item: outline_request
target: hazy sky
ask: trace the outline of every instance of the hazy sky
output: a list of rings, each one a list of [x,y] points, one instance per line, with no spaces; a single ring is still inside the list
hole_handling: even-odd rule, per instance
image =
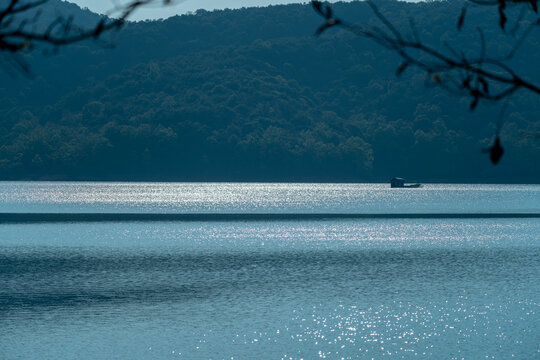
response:
[[[133,20],[166,18],[177,14],[181,14],[199,9],[205,9],[209,10],[229,8],[235,8],[259,6],[267,6],[273,4],[282,4],[307,2],[307,0],[302,1],[286,0],[174,0],[176,5],[166,7],[160,6],[147,7],[139,9],[131,18]],[[130,0],[68,0],[77,4],[82,7],[86,7],[95,12],[101,13],[105,13],[114,8],[115,4],[127,3]],[[156,4],[160,1],[156,0]]]

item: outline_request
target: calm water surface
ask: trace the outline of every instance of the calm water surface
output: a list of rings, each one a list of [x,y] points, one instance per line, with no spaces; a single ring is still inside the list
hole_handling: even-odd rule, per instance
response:
[[[279,359],[283,358],[408,359],[540,359],[540,219],[373,219],[309,221],[144,222],[0,224],[0,359]],[[370,195],[357,194],[351,188],[360,189],[368,185],[322,185],[294,184],[288,191],[285,184],[163,184],[164,188],[200,188],[169,201],[158,184],[121,184],[115,193],[113,184],[65,184],[29,183],[2,183],[1,212],[108,211],[244,211],[274,212],[281,209],[276,199],[280,196],[287,211],[329,211],[404,212],[406,201],[417,205],[412,211],[455,211],[468,209],[451,201],[453,194],[461,194],[455,202],[470,201],[478,212],[539,212],[539,186],[479,186],[451,185],[445,194],[444,185],[428,186],[421,195],[400,191],[391,193],[381,185]],[[157,205],[136,196],[133,190],[121,190],[128,186],[158,188]],[[229,189],[233,195],[203,195],[218,186]],[[93,197],[84,191],[103,188]],[[367,208],[353,202],[364,197]]]

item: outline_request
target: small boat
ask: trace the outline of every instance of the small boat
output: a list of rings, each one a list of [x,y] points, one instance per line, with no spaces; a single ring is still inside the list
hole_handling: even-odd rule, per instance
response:
[[[396,177],[395,177],[390,180],[391,188],[417,188],[421,187],[421,184],[419,183],[409,184],[405,184],[405,179]]]

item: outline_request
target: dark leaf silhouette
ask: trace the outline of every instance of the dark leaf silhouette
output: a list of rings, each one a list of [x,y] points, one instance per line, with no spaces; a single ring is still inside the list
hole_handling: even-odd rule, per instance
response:
[[[471,103],[470,105],[470,109],[471,111],[475,110],[475,109],[477,106],[479,102],[479,98],[477,97],[475,97]]]
[[[312,5],[316,12],[317,12],[321,15],[324,16],[323,10],[323,6],[321,2],[319,1],[314,1],[316,0],[312,1]]]
[[[489,87],[488,83],[483,77],[479,77],[478,80],[480,84],[481,84],[483,88],[483,92],[487,95],[489,92]]]
[[[409,63],[408,62],[404,62],[400,64],[396,71],[396,75],[399,76],[404,72],[409,65]]]
[[[458,20],[457,28],[460,30],[463,26],[465,18],[466,12],[466,8],[465,6],[463,7]]]
[[[507,18],[504,11],[506,6],[506,4],[504,0],[500,0],[499,2],[500,4],[498,8],[499,14],[499,26],[504,30],[507,20]]]
[[[314,0],[313,2],[312,0],[312,5],[316,12],[320,14],[322,16],[327,19],[331,19],[333,14],[333,10],[330,6],[319,1]]]
[[[500,138],[497,136],[495,139],[494,144],[490,147],[486,149],[483,150],[484,153],[489,153],[490,159],[493,164],[498,164],[504,153],[504,149],[501,145]]]
[[[331,19],[332,17],[333,11],[332,13],[332,8],[330,6],[326,6],[326,12],[325,16],[327,19]]]
[[[537,0],[529,0],[529,2],[532,8],[535,13],[538,13]]]
[[[316,30],[315,35],[318,36],[331,27],[342,24],[341,20],[333,18],[333,10],[329,5],[323,4],[319,1],[314,0],[316,1],[312,1],[312,5],[316,12],[326,19],[327,21]]]

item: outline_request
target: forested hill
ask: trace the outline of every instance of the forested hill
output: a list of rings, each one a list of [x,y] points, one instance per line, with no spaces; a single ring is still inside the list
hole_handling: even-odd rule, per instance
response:
[[[40,50],[24,55],[34,75],[30,78],[0,70],[0,179],[259,181],[385,181],[396,175],[423,182],[540,182],[540,96],[522,91],[513,97],[507,110],[501,136],[505,154],[500,164],[494,167],[480,150],[491,143],[500,107],[481,103],[476,112],[469,112],[469,99],[456,98],[434,88],[425,88],[425,75],[408,68],[400,78],[394,76],[400,59],[375,43],[335,29],[318,38],[312,36],[322,21],[308,5],[283,6],[198,13],[159,21],[133,23],[99,41],[91,41],[59,49],[57,54],[44,56]],[[387,1],[378,3],[382,11],[407,34],[410,18],[414,18],[420,38],[443,49],[445,42],[468,51],[481,51],[477,26],[484,28],[487,51],[493,55],[504,54],[515,40],[499,30],[497,9],[470,9],[464,29],[458,33],[455,25],[463,4],[457,1],[415,4]],[[512,65],[521,74],[540,82],[540,32],[532,32]],[[366,3],[338,3],[333,8],[340,17],[359,23],[375,21]],[[80,22],[88,25],[97,20],[96,15],[70,4],[50,1],[53,11],[75,11]]]

